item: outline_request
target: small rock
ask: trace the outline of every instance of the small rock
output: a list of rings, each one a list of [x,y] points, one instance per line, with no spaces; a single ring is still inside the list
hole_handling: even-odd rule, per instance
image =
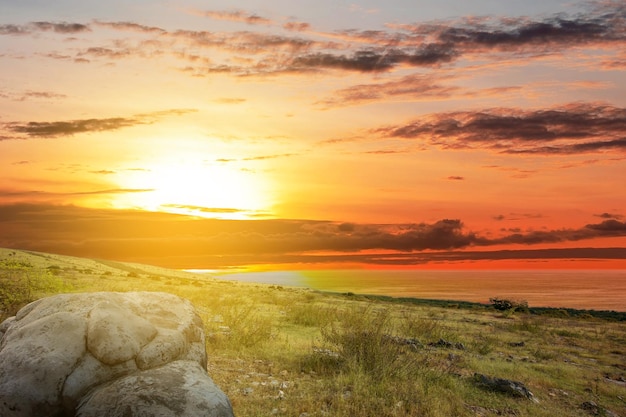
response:
[[[409,346],[410,347],[416,350],[421,347],[423,347],[423,344],[418,340],[414,338],[406,338],[397,336],[385,335],[386,339],[396,344]]]
[[[602,407],[593,401],[584,401],[580,406],[580,408],[595,416],[618,417],[618,415],[609,410]]]
[[[441,338],[436,342],[430,343],[429,346],[447,348],[455,348],[461,350],[465,350],[465,346],[461,343],[454,343],[444,340],[446,339]]]
[[[526,398],[534,402],[538,402],[534,397],[533,393],[525,387],[523,383],[516,381],[488,376],[476,373],[474,374],[474,378],[479,384],[488,389],[495,391],[504,393],[513,396]]]

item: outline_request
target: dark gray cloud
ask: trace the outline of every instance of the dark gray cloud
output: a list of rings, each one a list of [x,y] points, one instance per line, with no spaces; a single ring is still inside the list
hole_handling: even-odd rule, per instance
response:
[[[481,245],[514,244],[524,244],[529,245],[547,243],[570,242],[597,238],[618,237],[626,236],[626,222],[610,219],[597,224],[590,224],[578,229],[568,229],[545,231],[533,231],[522,233],[514,233],[510,235],[499,238],[491,239],[484,241]]]
[[[386,30],[346,30],[331,32],[311,32],[309,23],[292,21],[283,23],[242,10],[197,11],[196,14],[210,18],[244,23],[253,26],[271,26],[288,34],[273,34],[254,29],[247,31],[170,30],[129,21],[113,22],[95,21],[89,25],[61,22],[34,22],[23,25],[15,24],[0,25],[0,35],[25,35],[43,31],[67,34],[82,32],[98,28],[135,32],[147,36],[143,42],[136,43],[118,38],[108,45],[96,45],[81,51],[75,59],[85,62],[91,57],[114,59],[134,57],[151,58],[165,53],[187,61],[196,58],[181,70],[194,76],[205,76],[217,73],[247,76],[332,70],[369,73],[384,72],[400,67],[437,67],[455,62],[464,57],[497,53],[513,59],[559,54],[568,49],[582,47],[600,47],[626,41],[626,12],[623,5],[617,2],[594,2],[586,12],[574,15],[557,15],[539,18],[524,17],[474,18],[411,24],[389,24]],[[203,49],[225,50],[235,54],[228,59],[217,58]],[[188,55],[189,45],[198,48],[196,53]],[[619,65],[619,60],[607,65]]]
[[[94,57],[114,59],[119,59],[134,55],[134,50],[130,48],[116,48],[116,49],[104,47],[90,47],[78,53],[77,57],[80,58],[87,56],[88,57]]]
[[[613,219],[609,219],[604,221],[599,224],[590,224],[584,227],[587,229],[590,229],[609,236],[622,236],[626,234],[626,222],[621,222],[617,220]]]
[[[605,213],[597,214],[594,216],[606,219],[616,219],[618,220],[624,218],[624,216],[620,214],[604,212]]]
[[[19,92],[9,91],[0,91],[0,98],[9,99],[15,101],[40,100],[51,100],[62,99],[67,97],[66,95],[54,92],[48,91],[34,91],[30,90],[28,91]]]
[[[561,46],[582,45],[593,42],[602,41],[619,41],[624,39],[623,28],[614,26],[615,21],[623,21],[625,16],[617,12],[611,15],[586,17],[580,16],[570,18],[554,17],[543,20],[534,21],[528,18],[514,19],[502,19],[494,25],[474,24],[469,24],[462,26],[449,26],[437,28],[436,38],[443,42],[456,45],[460,49],[474,50],[478,48],[502,48],[526,46],[543,47],[557,44]],[[413,32],[424,33],[420,26],[416,26]]]
[[[623,5],[615,3],[596,3],[595,8],[586,13],[573,16],[554,16],[542,19],[522,18],[478,19],[474,18],[463,21],[453,21],[408,25],[389,25],[396,28],[398,32],[380,31],[345,31],[336,33],[340,37],[372,44],[372,48],[360,50],[351,55],[318,52],[296,57],[293,62],[293,66],[338,69],[365,72],[383,72],[400,65],[426,67],[448,63],[466,55],[479,53],[502,52],[512,55],[530,55],[561,52],[565,49],[582,46],[607,44],[626,40],[626,12]]]
[[[413,66],[433,66],[452,61],[459,53],[445,45],[429,44],[412,49],[402,50],[398,49],[360,50],[351,55],[345,55],[325,53],[316,53],[294,57],[290,70],[296,70],[316,68],[323,68],[365,72],[381,72],[386,71],[400,64],[407,64]]]
[[[456,112],[433,114],[401,125],[376,128],[373,132],[386,137],[417,139],[440,147],[457,149],[478,148],[487,148],[505,153],[537,153],[548,154],[581,153],[605,150],[626,150],[626,139],[623,135],[626,130],[626,109],[612,106],[589,103],[574,103],[559,107],[532,111],[520,109],[508,108],[487,109],[482,111]]]
[[[25,124],[13,123],[5,125],[10,131],[21,134],[24,134],[29,137],[47,137],[70,136],[78,133],[114,130],[143,123],[139,120],[130,118],[107,118],[105,119],[88,119],[67,121],[47,122],[29,122]]]
[[[558,146],[546,146],[529,149],[511,149],[506,153],[519,154],[568,154],[585,153],[589,152],[617,150],[619,151],[626,150],[626,136],[624,138],[606,141],[596,141],[574,144],[569,144]]]
[[[40,31],[49,32],[53,32],[63,34],[71,34],[92,31],[88,25],[78,23],[58,22],[51,22],[41,21],[39,22],[32,22],[24,25],[8,24],[0,25],[0,35],[25,35]]]
[[[59,23],[49,22],[34,22],[29,25],[31,25],[42,31],[52,31],[57,33],[70,34],[89,31],[91,30],[88,25],[77,23],[57,22]]]
[[[137,23],[129,22],[113,22],[95,21],[94,24],[95,25],[112,29],[116,30],[120,30],[131,31],[150,34],[164,34],[168,32],[166,30],[158,27],[142,25]]]
[[[2,24],[4,25],[0,25],[0,35],[21,35],[30,34],[31,32],[26,26],[22,26],[13,24]]]
[[[28,91],[26,92],[25,92],[22,99],[24,100],[29,99],[55,99],[66,98],[67,96],[63,94],[56,93],[47,91]]]
[[[174,109],[170,110],[135,115],[132,117],[121,117],[97,119],[85,119],[65,121],[43,122],[11,122],[3,124],[4,129],[18,135],[19,136],[6,137],[5,139],[48,138],[67,136],[83,133],[97,132],[115,130],[138,125],[155,123],[161,118],[172,115],[180,115],[196,111],[189,109]]]

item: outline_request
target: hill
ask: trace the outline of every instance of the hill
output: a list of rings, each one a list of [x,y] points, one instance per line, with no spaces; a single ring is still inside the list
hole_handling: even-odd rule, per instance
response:
[[[626,325],[622,322],[562,311],[542,315],[509,310],[501,311],[482,305],[326,293],[300,288],[234,282],[146,265],[80,258],[0,248],[0,307],[7,316],[29,300],[60,292],[113,291],[165,291],[185,297],[194,303],[206,327],[210,375],[231,399],[237,416],[253,416],[553,416],[626,415]],[[498,378],[532,391],[532,396],[500,391],[498,384],[488,384]]]

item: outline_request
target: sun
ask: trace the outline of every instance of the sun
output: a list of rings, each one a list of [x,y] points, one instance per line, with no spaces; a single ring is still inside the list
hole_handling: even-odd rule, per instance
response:
[[[185,158],[174,161],[158,161],[142,164],[146,168],[126,170],[121,177],[120,186],[126,189],[146,190],[142,192],[122,194],[115,205],[119,207],[130,207],[153,211],[168,212],[214,218],[235,219],[248,219],[254,217],[269,215],[272,206],[267,178],[260,173],[225,164],[198,161],[191,158]]]

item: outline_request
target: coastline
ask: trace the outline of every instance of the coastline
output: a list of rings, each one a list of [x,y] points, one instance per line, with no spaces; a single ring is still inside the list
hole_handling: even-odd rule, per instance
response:
[[[563,271],[545,270],[503,271],[435,271],[413,270],[408,271],[378,270],[304,270],[300,271],[277,271],[209,274],[219,279],[265,284],[304,287],[324,292],[349,293],[372,296],[475,303],[485,305],[493,296],[527,301],[531,308],[570,309],[580,311],[607,311],[626,312],[626,270],[567,270]]]

